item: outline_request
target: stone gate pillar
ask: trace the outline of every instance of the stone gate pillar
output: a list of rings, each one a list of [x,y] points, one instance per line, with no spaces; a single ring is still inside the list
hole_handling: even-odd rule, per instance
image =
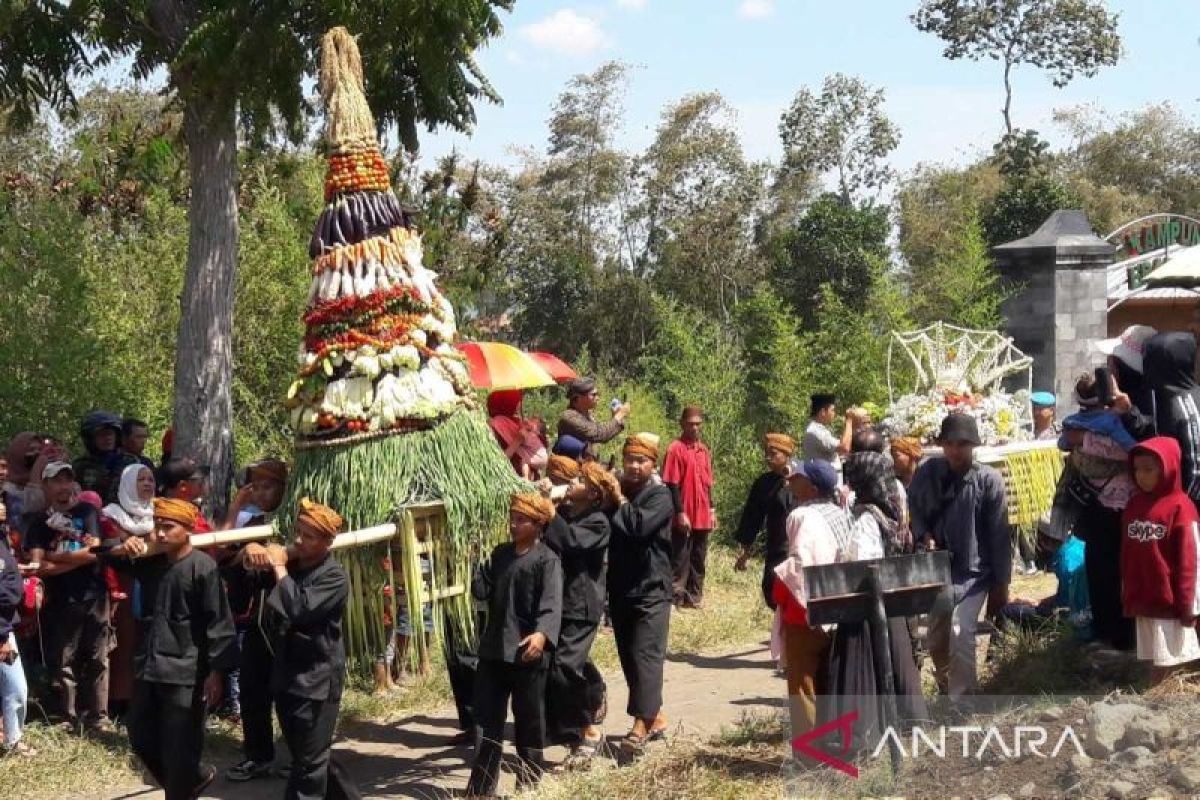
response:
[[[1059,418],[1072,411],[1071,394],[1078,375],[1101,364],[1094,348],[1095,341],[1107,338],[1107,268],[1114,260],[1115,246],[1098,237],[1081,210],[1056,210],[1034,234],[993,248],[993,255],[1003,279],[1018,290],[1002,307],[1007,332],[1017,347],[1033,358],[1033,387],[1056,392]]]

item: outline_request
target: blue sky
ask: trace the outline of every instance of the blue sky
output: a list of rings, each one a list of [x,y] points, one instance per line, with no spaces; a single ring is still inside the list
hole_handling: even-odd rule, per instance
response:
[[[691,92],[719,90],[736,110],[744,146],[751,158],[778,159],[778,117],[801,85],[819,87],[824,75],[836,72],[852,73],[885,90],[889,116],[901,127],[902,141],[891,161],[902,171],[920,162],[960,162],[990,148],[1001,132],[1002,73],[999,63],[944,60],[938,38],[918,32],[907,19],[918,0],[595,0],[591,2],[517,0],[514,13],[505,17],[505,33],[480,54],[481,65],[505,101],[502,107],[479,105],[477,126],[473,134],[422,133],[422,160],[426,163],[455,147],[468,157],[510,163],[512,146],[544,148],[550,106],[569,78],[615,58],[633,65],[622,145],[639,149],[651,140],[663,107]],[[1055,89],[1041,71],[1021,66],[1015,76],[1013,117],[1016,127],[1037,129],[1059,144],[1051,119],[1053,109],[1092,103],[1112,117],[1166,99],[1200,123],[1200,5],[1195,0],[1132,0],[1107,4],[1120,14],[1125,53],[1120,63],[1091,79],[1079,78],[1065,89]]]

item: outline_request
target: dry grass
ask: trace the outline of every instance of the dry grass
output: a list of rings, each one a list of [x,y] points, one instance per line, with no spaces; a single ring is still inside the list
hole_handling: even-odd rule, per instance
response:
[[[100,787],[127,785],[138,780],[139,775],[122,733],[102,739],[82,738],[39,723],[32,723],[22,740],[39,751],[36,758],[8,756],[0,760],[0,793],[7,797],[18,797],[27,800],[47,800],[81,794],[95,794]]]
[[[643,759],[620,768],[607,761],[587,773],[574,773],[548,777],[536,789],[517,796],[523,800],[575,800],[579,798],[624,797],[675,798],[682,800],[745,800],[749,798],[783,797],[840,800],[886,796],[893,793],[894,779],[885,762],[872,764],[855,779],[824,767],[795,773],[788,768],[788,725],[785,714],[748,714],[707,743],[678,739],[650,749]]]

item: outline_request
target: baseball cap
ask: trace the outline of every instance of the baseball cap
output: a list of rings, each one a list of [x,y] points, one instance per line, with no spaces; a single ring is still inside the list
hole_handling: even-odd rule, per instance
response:
[[[561,455],[577,459],[583,454],[587,446],[585,442],[571,435],[560,435],[554,445],[552,452],[555,455]]]
[[[968,414],[954,413],[948,415],[943,419],[938,439],[939,443],[948,442],[963,442],[979,446],[981,442],[976,420]]]
[[[1145,347],[1148,340],[1157,334],[1156,328],[1145,325],[1130,325],[1118,337],[1102,340],[1097,343],[1097,349],[1105,355],[1114,356],[1139,373],[1143,373],[1143,359]]]
[[[74,475],[73,467],[70,463],[62,461],[55,461],[47,464],[43,470],[42,479],[46,480],[50,479],[63,472],[69,472]]]
[[[832,465],[826,461],[811,459],[803,461],[795,459],[788,462],[787,478],[803,477],[813,484],[816,489],[823,494],[830,494],[836,489],[838,481],[837,474]]]

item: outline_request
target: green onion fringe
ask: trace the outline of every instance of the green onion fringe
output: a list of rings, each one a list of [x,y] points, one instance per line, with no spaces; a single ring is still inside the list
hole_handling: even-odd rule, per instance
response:
[[[434,583],[442,589],[450,582],[465,584],[466,593],[434,604],[434,644],[444,642],[444,624],[453,624],[470,641],[474,616],[469,591],[471,567],[488,557],[492,548],[508,536],[507,520],[511,494],[531,487],[514,473],[480,411],[461,410],[434,428],[340,446],[297,450],[288,488],[277,518],[290,529],[300,497],[309,497],[332,508],[344,517],[346,531],[396,521],[400,538],[391,544],[393,554],[405,547],[401,508],[411,504],[436,501],[444,503],[447,524],[434,532]],[[390,601],[383,589],[391,580],[383,566],[390,543],[352,549],[337,556],[348,572],[352,588],[345,619],[345,636],[351,668],[366,674],[385,650],[391,631],[385,629],[385,608],[395,612],[395,586]],[[414,634],[423,630],[419,562],[416,552],[401,552],[408,611]],[[408,655],[414,665],[425,646],[422,635],[413,635]]]

